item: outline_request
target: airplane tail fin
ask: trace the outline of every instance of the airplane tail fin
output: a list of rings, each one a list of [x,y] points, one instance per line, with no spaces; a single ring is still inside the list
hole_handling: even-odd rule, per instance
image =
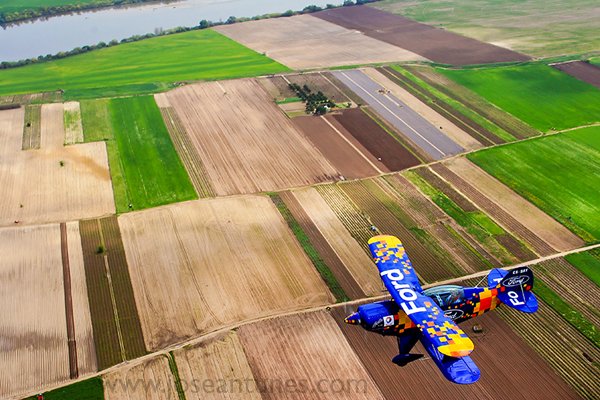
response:
[[[488,276],[488,285],[492,288],[498,289],[498,299],[503,303],[522,312],[529,313],[537,312],[538,304],[536,297],[531,291],[534,283],[534,278],[532,270],[527,267],[521,267],[508,271],[497,269],[492,270]]]

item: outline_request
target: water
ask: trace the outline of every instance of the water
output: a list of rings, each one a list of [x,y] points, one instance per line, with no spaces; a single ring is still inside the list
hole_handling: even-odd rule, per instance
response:
[[[0,61],[14,61],[71,50],[76,47],[95,44],[102,41],[107,42],[114,39],[118,40],[135,35],[152,33],[159,29],[167,29],[179,26],[195,26],[203,19],[214,21],[225,21],[229,16],[246,17],[290,10],[302,10],[305,6],[314,4],[323,7],[327,4],[341,4],[343,0],[187,0],[163,4],[156,3],[137,6],[104,9],[32,21],[10,26],[0,30]]]

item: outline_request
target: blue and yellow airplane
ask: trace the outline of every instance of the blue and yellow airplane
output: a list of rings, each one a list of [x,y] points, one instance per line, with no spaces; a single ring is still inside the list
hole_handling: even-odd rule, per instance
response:
[[[383,335],[396,336],[400,353],[391,360],[396,364],[402,366],[422,357],[422,354],[410,354],[411,350],[419,339],[426,350],[446,378],[452,382],[459,384],[468,384],[476,382],[480,376],[480,371],[469,355],[474,349],[474,344],[464,332],[456,324],[473,318],[504,304],[526,313],[534,313],[538,307],[537,299],[531,291],[533,284],[533,273],[528,267],[522,267],[507,271],[500,269],[493,269],[488,276],[488,287],[464,287],[453,285],[444,285],[423,290],[405,250],[399,239],[388,235],[379,235],[370,239],[368,243],[381,277],[393,300],[380,301],[359,306],[357,311],[344,320],[349,324],[360,325],[366,330]]]

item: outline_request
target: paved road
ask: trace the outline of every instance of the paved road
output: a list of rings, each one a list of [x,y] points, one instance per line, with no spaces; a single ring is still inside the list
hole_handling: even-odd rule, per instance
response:
[[[463,152],[462,148],[429,122],[414,111],[407,105],[392,95],[378,92],[382,87],[361,71],[357,70],[332,72],[334,75],[358,95],[370,106],[389,123],[401,132],[415,144],[422,149],[435,160],[440,159]]]

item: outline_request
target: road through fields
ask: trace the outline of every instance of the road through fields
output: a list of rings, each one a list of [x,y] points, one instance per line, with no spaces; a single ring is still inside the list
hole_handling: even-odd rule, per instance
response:
[[[370,106],[392,125],[433,158],[438,160],[461,152],[465,150],[448,137],[404,103],[394,96],[386,92],[386,90],[361,71],[356,70],[332,72],[334,76],[340,80],[356,93]]]

